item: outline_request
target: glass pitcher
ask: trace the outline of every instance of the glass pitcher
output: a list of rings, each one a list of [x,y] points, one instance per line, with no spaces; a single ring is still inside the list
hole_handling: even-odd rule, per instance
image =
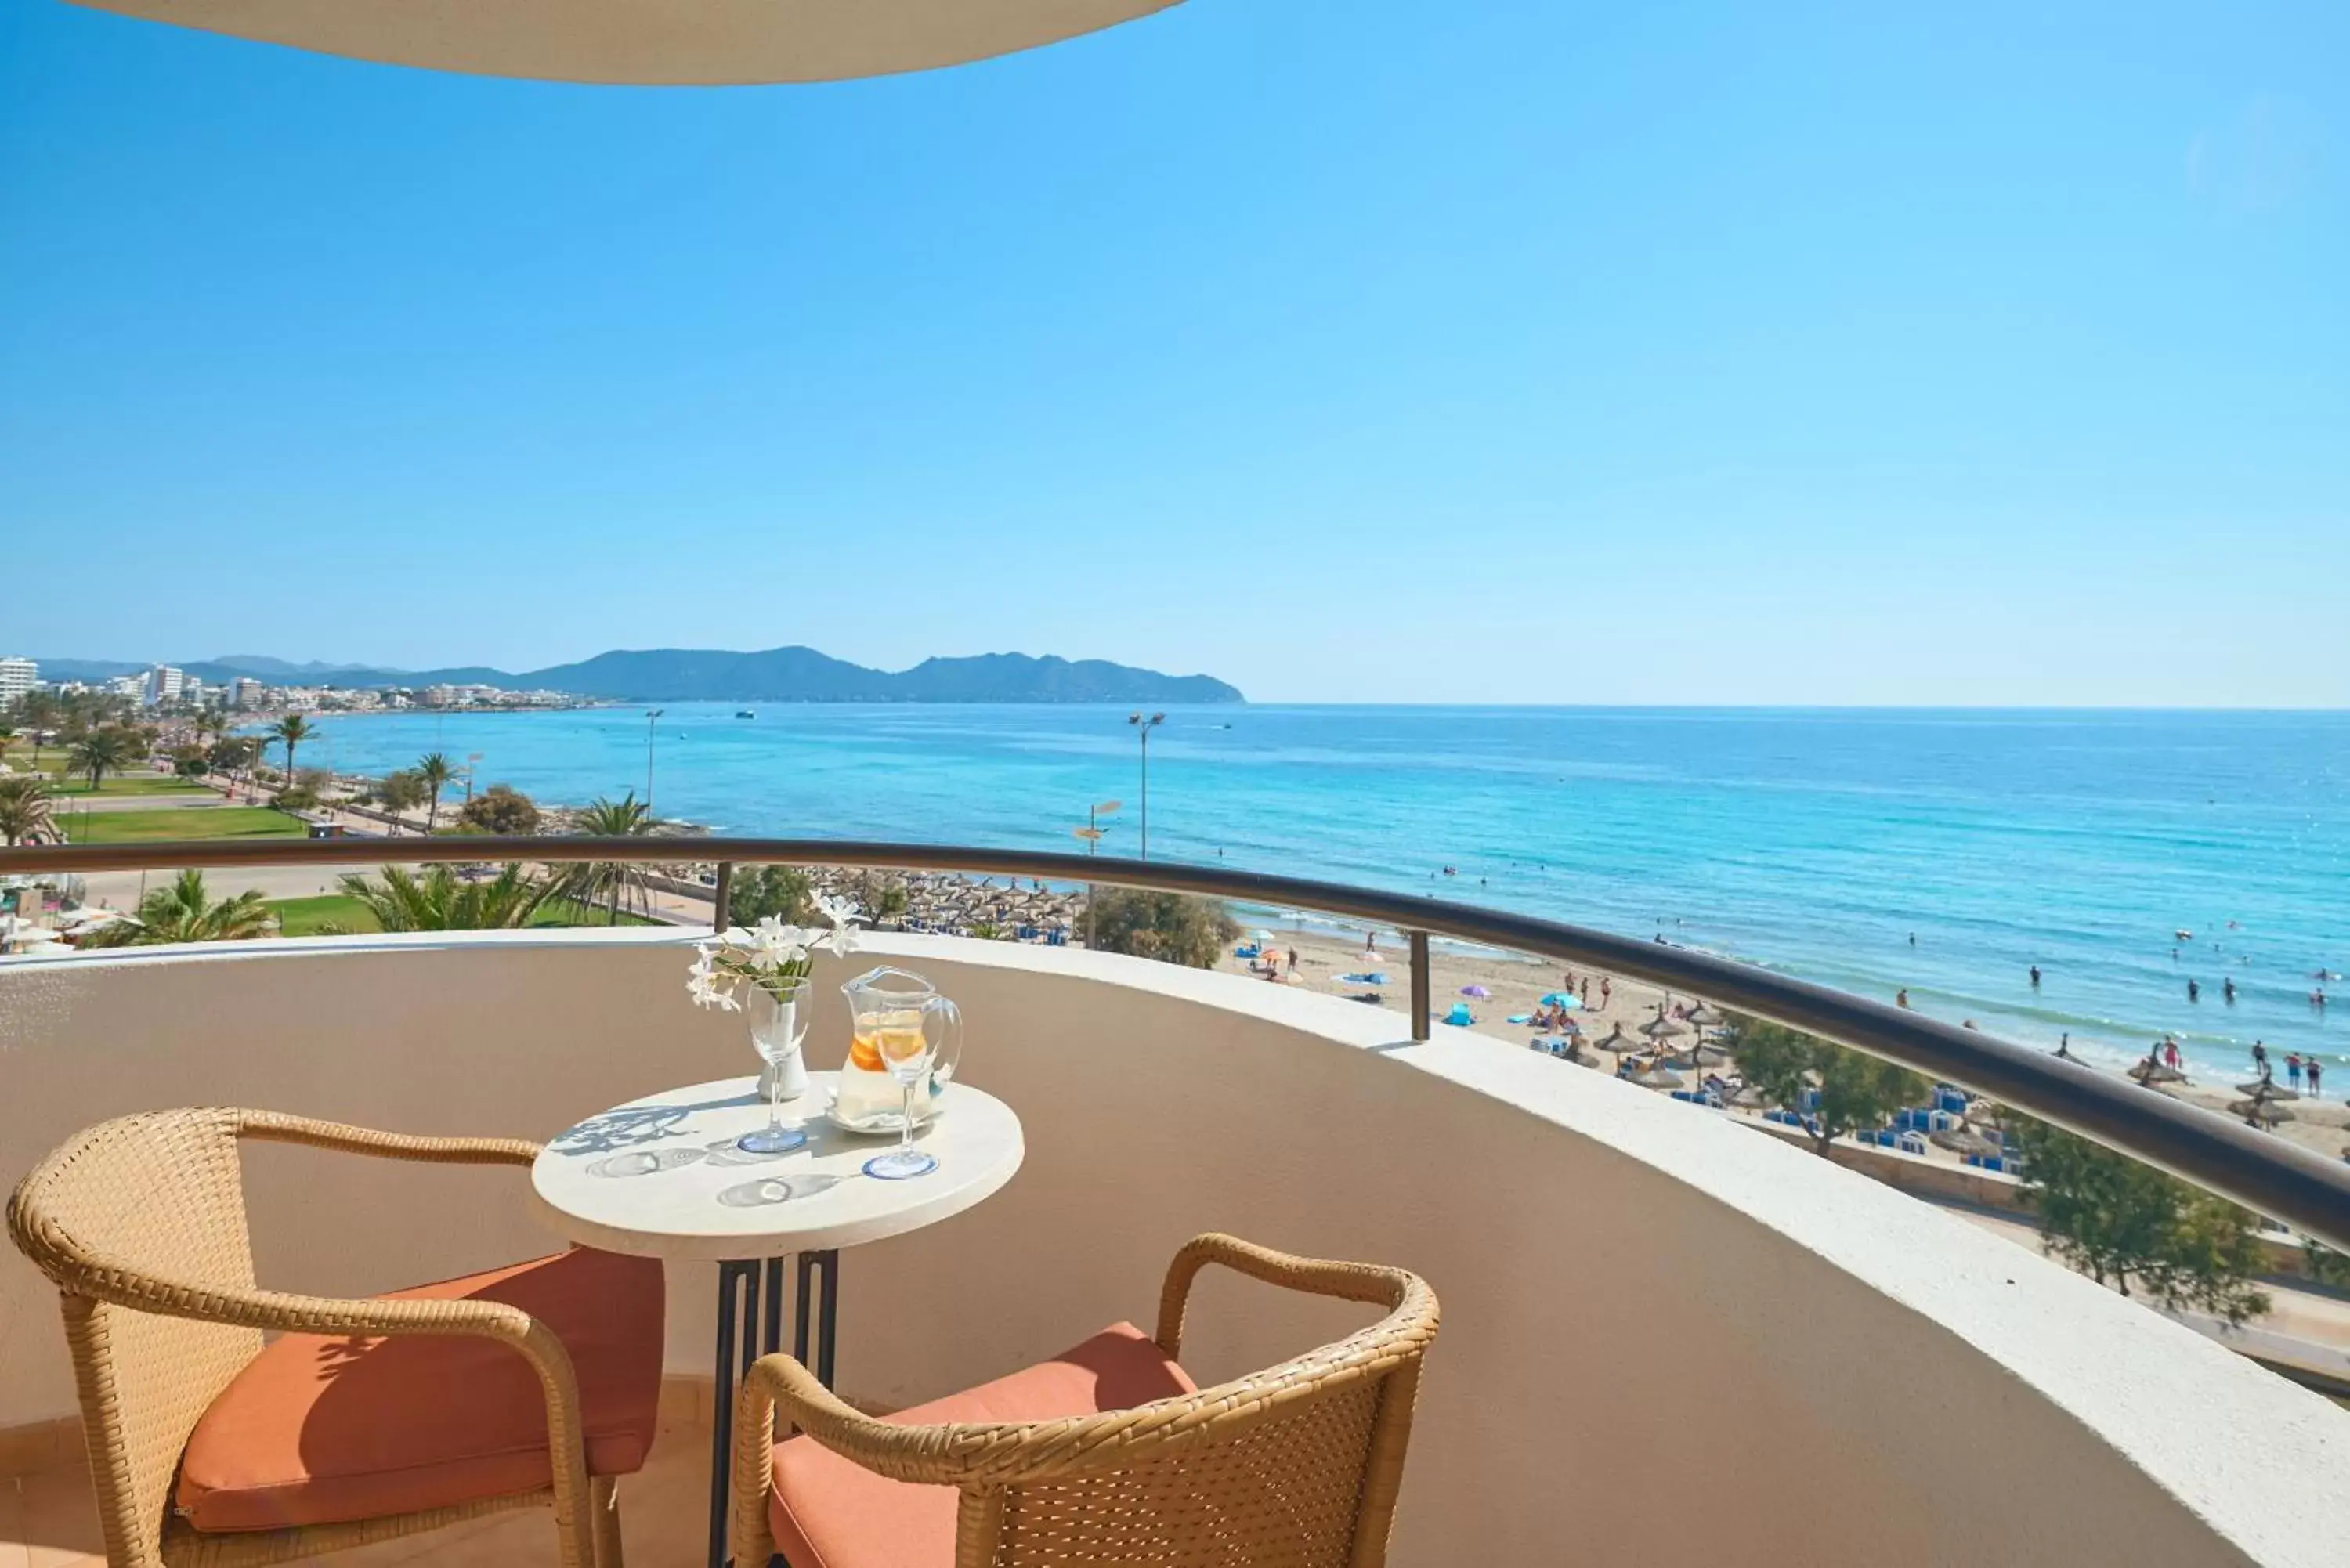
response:
[[[884,1054],[887,1035],[919,1034],[931,1054],[931,1069],[912,1099],[917,1126],[933,1112],[938,1088],[951,1078],[959,1063],[963,1032],[958,1006],[919,975],[887,966],[869,971],[841,986],[851,1012],[852,1036],[848,1056],[839,1075],[834,1115],[841,1122],[873,1132],[900,1130],[905,1093],[889,1072]]]

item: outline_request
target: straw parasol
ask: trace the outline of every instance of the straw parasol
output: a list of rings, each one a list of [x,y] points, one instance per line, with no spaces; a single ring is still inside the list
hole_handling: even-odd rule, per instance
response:
[[[1689,1033],[1685,1026],[1670,1018],[1660,1016],[1641,1026],[1640,1033],[1653,1039],[1660,1039],[1677,1036]]]
[[[2271,1079],[2261,1079],[2251,1083],[2237,1085],[2238,1092],[2252,1099],[2280,1101],[2299,1099],[2298,1091],[2278,1085]]]
[[[1724,1047],[1710,1042],[1698,1044],[1690,1053],[1698,1064],[1703,1066],[1718,1066],[1732,1061],[1732,1054]]]
[[[1970,1127],[1963,1126],[1955,1128],[1929,1133],[1929,1140],[1939,1147],[1964,1156],[1985,1158],[2003,1154],[2003,1146],[1986,1137]]]
[[[2150,1057],[2137,1062],[2128,1071],[2128,1075],[2141,1084],[2150,1085],[2160,1084],[2187,1081],[2187,1075]]]
[[[1708,1026],[1719,1024],[1723,1021],[1721,1013],[1704,1002],[1699,1002],[1687,1016],[1687,1021],[1696,1025]]]
[[[1597,1048],[1619,1054],[1643,1048],[1640,1044],[1626,1035],[1621,1022],[1617,1021],[1612,1027],[1610,1033],[1595,1044]]]
[[[1659,1066],[1653,1066],[1629,1076],[1628,1081],[1644,1087],[1661,1090],[1679,1089],[1686,1086],[1686,1080],[1678,1074]]]
[[[2250,1126],[2273,1125],[2294,1118],[2294,1111],[2268,1098],[2255,1097],[2232,1103],[2228,1106],[2229,1114],[2242,1117]]]

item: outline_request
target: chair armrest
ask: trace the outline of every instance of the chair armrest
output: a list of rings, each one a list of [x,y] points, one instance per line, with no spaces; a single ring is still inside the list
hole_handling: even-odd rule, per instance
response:
[[[248,1110],[236,1113],[239,1136],[258,1140],[302,1145],[338,1152],[434,1163],[528,1164],[536,1159],[544,1147],[525,1139],[485,1137],[438,1137],[389,1133],[359,1127],[268,1111]]]
[[[1378,1304],[1394,1312],[1415,1290],[1425,1292],[1426,1287],[1407,1271],[1359,1263],[1302,1258],[1253,1244],[1227,1234],[1207,1232],[1186,1243],[1171,1262],[1163,1287],[1155,1340],[1170,1358],[1180,1358],[1184,1321],[1191,1284],[1201,1269],[1212,1262],[1282,1288]]]

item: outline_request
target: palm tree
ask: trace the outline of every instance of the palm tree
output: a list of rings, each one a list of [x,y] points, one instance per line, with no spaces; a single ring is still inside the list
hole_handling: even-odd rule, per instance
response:
[[[77,773],[87,774],[92,792],[99,790],[104,774],[109,772],[120,773],[136,760],[142,747],[142,739],[137,732],[116,725],[86,732],[68,747],[68,764]]]
[[[83,940],[81,946],[109,947],[254,939],[268,934],[276,922],[260,892],[250,890],[215,903],[211,901],[202,871],[188,867],[172,882],[151,891],[140,904],[135,921],[119,921]]]
[[[438,804],[442,790],[453,777],[455,770],[446,754],[436,751],[421,758],[413,771],[430,793],[427,832],[432,834],[437,823]]]
[[[274,740],[282,745],[286,754],[285,777],[287,787],[292,787],[295,782],[295,760],[296,748],[300,742],[316,735],[319,730],[297,713],[287,715],[267,732],[264,741],[265,753],[269,740]]]
[[[420,877],[400,867],[384,867],[380,880],[356,874],[342,877],[341,891],[367,907],[383,931],[504,929],[525,925],[557,888],[556,882],[529,877],[519,864],[509,864],[494,878],[483,882],[463,882],[445,865],[432,865]]]
[[[583,904],[592,906],[599,901],[607,903],[610,923],[617,925],[624,895],[643,901],[650,894],[644,866],[636,862],[577,863],[562,875],[565,891]],[[570,828],[574,833],[590,836],[641,836],[650,835],[654,826],[648,805],[639,802],[631,792],[618,803],[601,796],[576,814]]]
[[[16,716],[29,734],[33,743],[33,765],[36,772],[39,768],[46,731],[56,722],[57,711],[57,699],[47,691],[33,691],[21,696],[16,707]]]
[[[54,801],[47,780],[36,774],[12,774],[0,778],[0,839],[11,846],[38,842],[42,838],[58,836],[53,817]]]

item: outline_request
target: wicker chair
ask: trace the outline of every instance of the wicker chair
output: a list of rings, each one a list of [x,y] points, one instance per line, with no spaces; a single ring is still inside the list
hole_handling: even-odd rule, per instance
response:
[[[734,1440],[733,1562],[740,1568],[783,1557],[795,1568],[1024,1568],[1123,1563],[1186,1568],[1378,1568],[1384,1563],[1422,1357],[1438,1327],[1438,1302],[1423,1281],[1399,1269],[1295,1258],[1212,1233],[1188,1242],[1170,1265],[1152,1339],[1122,1324],[1044,1366],[881,1420],[839,1401],[789,1355],[766,1355],[751,1367],[738,1407]],[[1284,1288],[1381,1304],[1388,1314],[1364,1331],[1264,1371],[1198,1390],[1177,1364],[1191,1284],[1211,1262]],[[778,1416],[806,1434],[776,1444]]]
[[[411,1137],[255,1110],[188,1109],[130,1116],[82,1131],[28,1174],[9,1202],[14,1241],[59,1288],[108,1559],[117,1568],[244,1568],[409,1534],[514,1508],[552,1504],[565,1568],[620,1568],[615,1481],[588,1465],[602,1419],[608,1471],[639,1466],[659,1394],[659,1264],[580,1252],[382,1298],[341,1301],[256,1289],[237,1146],[246,1138],[424,1162],[528,1164],[538,1147],[523,1140]],[[321,1508],[293,1509],[221,1528],[192,1523],[189,1490],[208,1412],[228,1408],[255,1380],[327,1390],[307,1411],[278,1419],[270,1453],[309,1460],[328,1432],[381,1445],[397,1427],[405,1468],[334,1478],[345,1488],[389,1487],[411,1501],[379,1516],[312,1518]],[[609,1331],[594,1349],[599,1404],[584,1406],[572,1354],[548,1317],[597,1322],[616,1292],[600,1287],[575,1311],[547,1312],[578,1292],[578,1260],[629,1303],[629,1338],[641,1342],[650,1268],[651,1343],[614,1350]],[[243,1463],[239,1443],[270,1422],[248,1395],[216,1450]],[[483,1496],[484,1451],[501,1477],[522,1477],[511,1490]],[[628,1432],[611,1437],[609,1411],[624,1404]],[[493,1389],[505,1401],[484,1417]],[[497,1297],[532,1300],[531,1311]]]

